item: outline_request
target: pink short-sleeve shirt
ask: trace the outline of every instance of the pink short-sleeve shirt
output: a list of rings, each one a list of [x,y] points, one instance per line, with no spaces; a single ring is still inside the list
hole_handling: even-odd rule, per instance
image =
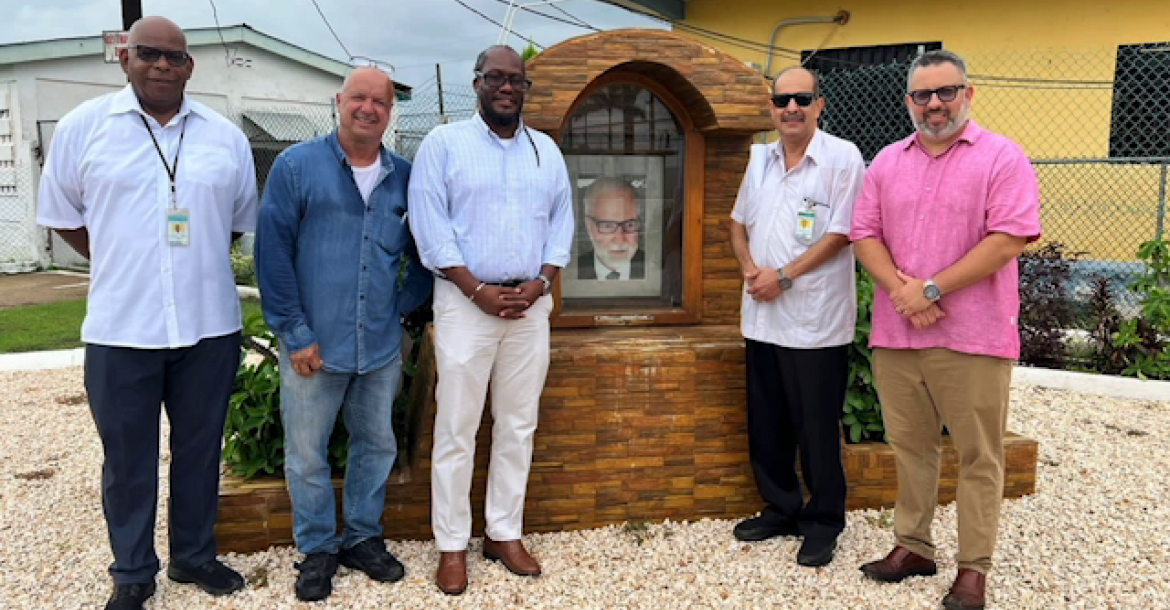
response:
[[[854,242],[871,237],[883,241],[898,268],[910,276],[927,279],[954,264],[990,233],[999,232],[1035,241],[1040,235],[1038,182],[1028,157],[1014,142],[1002,135],[990,132],[969,121],[958,141],[942,155],[932,158],[920,145],[916,134],[887,147],[879,153],[867,171],[861,193],[856,203],[850,237]],[[871,346],[898,349],[946,348],[966,353],[1018,360],[1020,348],[1018,321],[1020,305],[1018,265],[1014,259],[994,274],[966,288],[944,295],[938,304],[947,315],[932,326],[919,330],[895,311],[888,292],[875,285]]]

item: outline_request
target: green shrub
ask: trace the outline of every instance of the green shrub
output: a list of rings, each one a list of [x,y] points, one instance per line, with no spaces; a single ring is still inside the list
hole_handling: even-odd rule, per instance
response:
[[[846,398],[842,422],[849,442],[856,443],[867,440],[884,440],[884,431],[880,405],[872,374],[872,351],[868,344],[872,328],[872,312],[874,285],[869,275],[858,265],[856,275],[858,310],[854,341],[849,348],[849,367]]]

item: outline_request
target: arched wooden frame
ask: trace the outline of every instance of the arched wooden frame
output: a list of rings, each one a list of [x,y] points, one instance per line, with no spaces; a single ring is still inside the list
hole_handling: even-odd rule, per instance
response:
[[[555,133],[550,134],[560,144],[563,130],[580,104],[605,87],[617,84],[631,84],[643,87],[658,97],[680,123],[684,136],[682,167],[684,174],[683,192],[682,297],[682,307],[644,310],[640,309],[626,313],[620,311],[604,314],[564,312],[562,307],[561,280],[558,276],[554,290],[555,305],[551,325],[558,328],[668,325],[673,324],[693,324],[701,321],[702,296],[702,252],[705,139],[684,107],[672,93],[656,81],[638,73],[619,69],[601,75],[587,86],[574,101]]]

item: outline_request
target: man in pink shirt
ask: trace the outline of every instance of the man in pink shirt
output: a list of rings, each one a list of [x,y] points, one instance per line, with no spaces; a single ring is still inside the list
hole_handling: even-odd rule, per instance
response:
[[[895,452],[899,487],[894,527],[898,545],[884,559],[861,566],[866,576],[884,582],[898,582],[910,576],[936,574],[931,524],[936,503],[942,425],[948,428],[959,456],[958,514],[959,524],[958,574],[942,605],[949,610],[981,610],[985,604],[985,582],[996,540],[1003,486],[1005,430],[1012,362],[1019,358],[1019,302],[1017,256],[1040,235],[1038,183],[1026,154],[1014,143],[967,120],[975,89],[968,82],[965,64],[958,55],[942,50],[922,54],[910,67],[906,103],[917,133],[884,149],[872,162],[855,208],[851,235],[857,256],[876,282],[873,310],[874,373],[889,441]]]

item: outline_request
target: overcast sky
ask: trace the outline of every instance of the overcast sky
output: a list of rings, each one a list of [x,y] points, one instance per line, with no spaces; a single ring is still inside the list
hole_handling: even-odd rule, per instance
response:
[[[434,77],[434,63],[443,63],[443,81],[470,82],[472,60],[481,49],[495,43],[501,29],[452,0],[316,0],[349,53],[389,62],[395,66],[395,79],[415,87]],[[214,27],[213,1],[222,26],[244,23],[271,36],[343,61],[347,57],[314,8],[312,0],[142,0],[144,14],[166,16],[185,28]],[[0,44],[33,40],[98,35],[104,30],[121,29],[121,0],[0,0],[9,8],[0,24]],[[590,25],[603,29],[626,27],[666,27],[662,23],[595,0],[567,0],[554,5]],[[546,46],[591,31],[522,12],[516,18],[512,29]],[[507,6],[500,0],[461,0],[486,15],[502,23]],[[547,5],[536,9],[569,20],[566,15]],[[519,50],[528,43],[513,37],[508,42]]]

